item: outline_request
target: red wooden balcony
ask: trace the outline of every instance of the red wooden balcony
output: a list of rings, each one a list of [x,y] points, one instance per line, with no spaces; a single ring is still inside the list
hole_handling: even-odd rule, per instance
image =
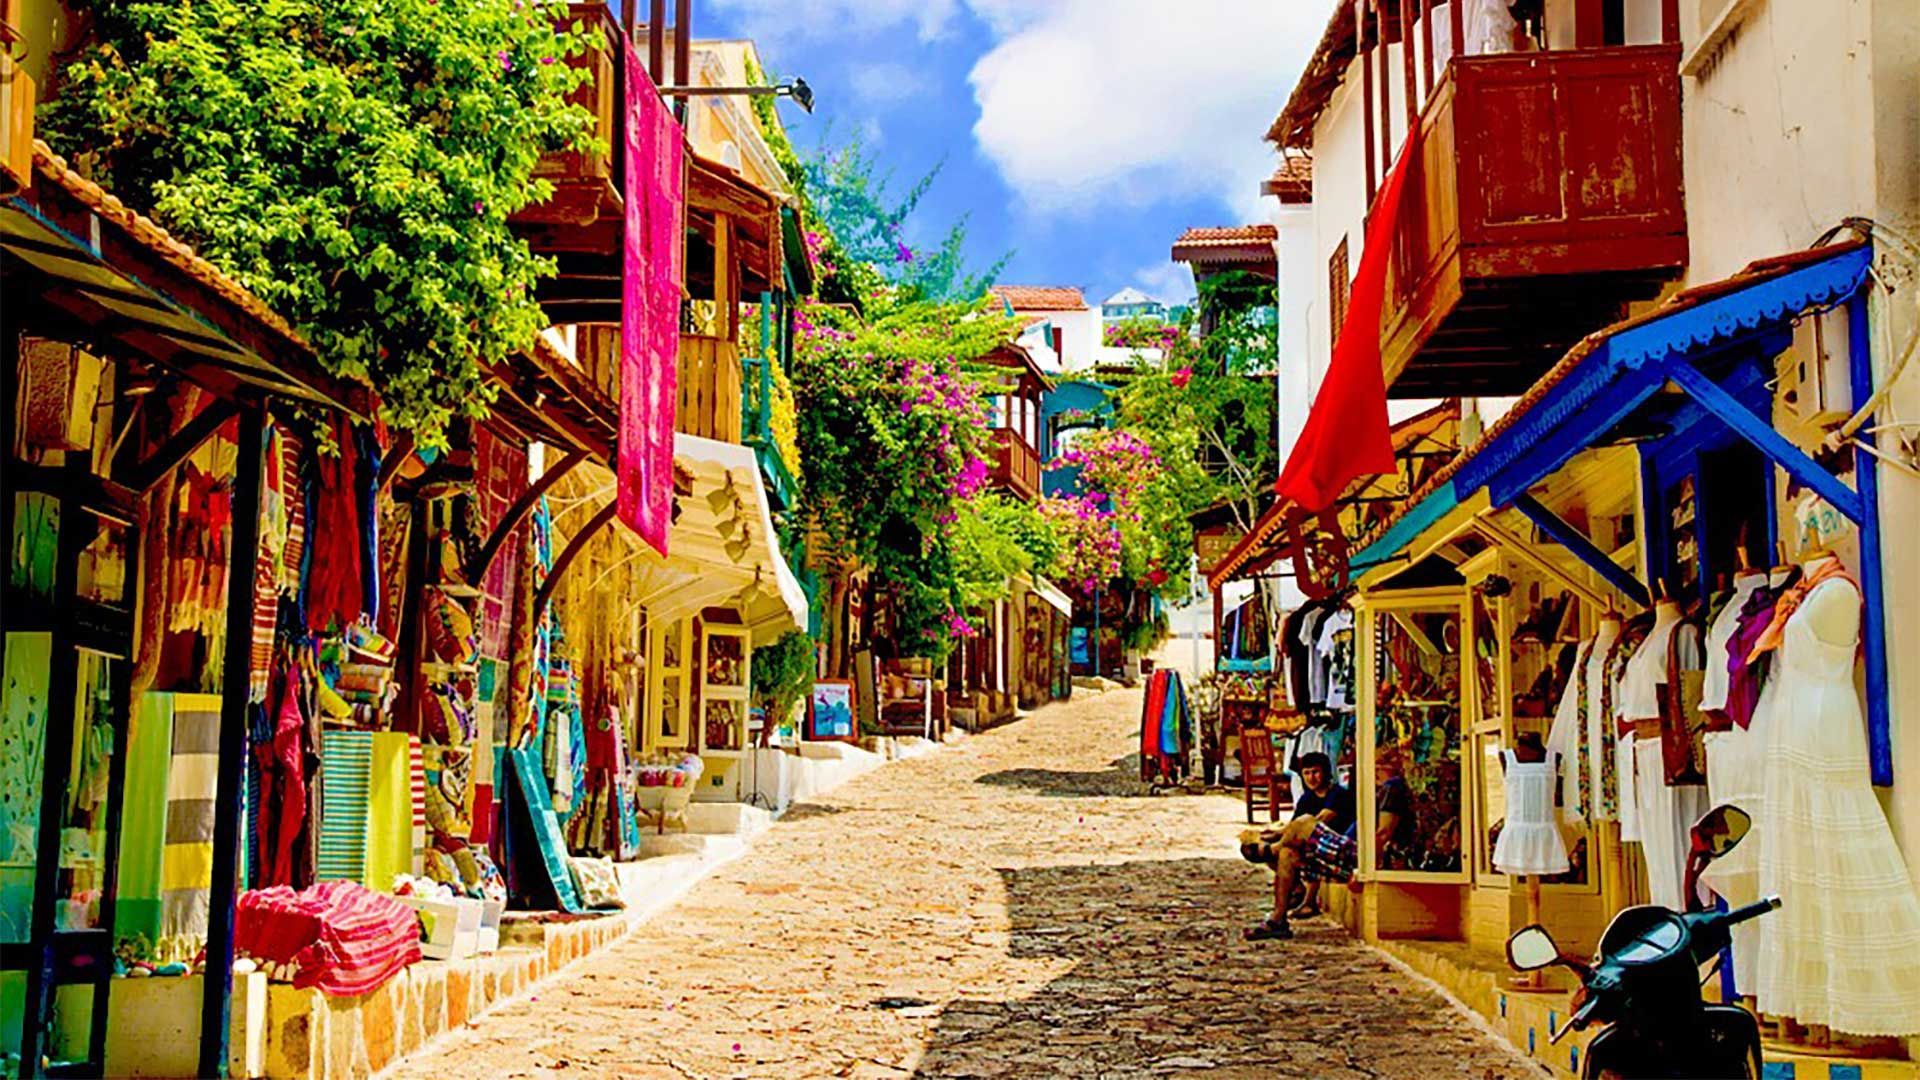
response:
[[[990,485],[1010,492],[1017,497],[1029,501],[1038,499],[1040,491],[1040,465],[1038,451],[1014,430],[1007,428],[997,428],[990,430],[993,441],[993,455],[991,460]]]
[[[623,219],[617,155],[623,139],[616,102],[621,101],[620,50],[623,35],[605,0],[578,0],[570,5],[565,22],[586,25],[593,39],[593,48],[566,61],[569,66],[587,71],[590,77],[576,89],[569,99],[595,115],[599,152],[564,150],[545,155],[535,167],[534,176],[549,180],[555,189],[552,198],[525,208],[513,216],[513,223],[538,254],[617,252]]]
[[[1677,44],[1454,57],[1419,118],[1422,143],[1395,237],[1383,318],[1383,362],[1393,397],[1520,394],[1586,334],[1623,316],[1627,302],[1652,298],[1685,267],[1688,249],[1683,198]]]

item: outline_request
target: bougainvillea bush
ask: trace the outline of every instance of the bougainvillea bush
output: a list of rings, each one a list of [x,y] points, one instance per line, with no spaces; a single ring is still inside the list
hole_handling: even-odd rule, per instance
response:
[[[1109,578],[1122,576],[1166,596],[1184,596],[1192,535],[1178,473],[1168,468],[1160,451],[1130,430],[1117,429],[1087,434],[1058,460],[1058,464],[1081,468],[1076,481],[1081,502],[1102,508],[1108,526],[1117,538],[1119,567]],[[1081,580],[1062,572],[1070,580]]]
[[[375,384],[388,420],[437,445],[450,418],[483,415],[491,396],[482,372],[490,364],[531,346],[546,321],[534,299],[535,283],[555,270],[508,229],[509,214],[551,195],[551,184],[532,175],[543,152],[592,145],[591,115],[565,99],[585,75],[565,62],[585,48],[585,34],[564,24],[567,5],[546,0],[95,0],[94,40],[60,71],[41,129],[52,146],[124,199],[148,212],[290,320],[334,373]]]
[[[801,456],[806,464],[805,504],[835,549],[874,569],[877,584],[892,594],[899,645],[909,653],[943,656],[958,632],[968,599],[955,566],[954,535],[962,506],[979,494],[987,478],[987,418],[983,380],[968,371],[968,363],[1007,339],[1011,322],[984,302],[940,304],[906,298],[884,286],[869,296],[865,321],[843,308],[809,304],[796,314],[797,343],[793,372]]]
[[[1103,343],[1109,346],[1132,349],[1157,349],[1164,352],[1173,349],[1185,332],[1179,324],[1144,318],[1131,318],[1105,325],[1103,331]]]

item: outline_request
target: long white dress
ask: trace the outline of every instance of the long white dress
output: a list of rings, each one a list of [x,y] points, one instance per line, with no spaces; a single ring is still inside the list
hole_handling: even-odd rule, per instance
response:
[[[1637,835],[1646,862],[1651,902],[1681,911],[1686,906],[1682,892],[1690,826],[1707,810],[1704,785],[1669,786],[1665,781],[1664,751],[1660,739],[1634,739],[1634,793]],[[1619,708],[1623,719],[1637,721],[1659,718],[1661,688],[1668,680],[1668,645],[1679,634],[1678,653],[1682,668],[1698,670],[1698,632],[1692,625],[1676,622],[1657,624],[1627,665],[1621,686]]]
[[[1770,680],[1764,791],[1766,817],[1759,850],[1759,891],[1782,896],[1783,908],[1768,915],[1758,965],[1757,994],[1762,1011],[1861,1036],[1904,1036],[1920,1032],[1920,900],[1871,785],[1862,707],[1854,679],[1857,638],[1836,644],[1817,637],[1808,614],[1826,590],[1856,591],[1850,582],[1835,578],[1817,585],[1787,624]]]
[[[1704,740],[1706,746],[1709,805],[1734,805],[1752,818],[1751,839],[1708,865],[1701,878],[1732,907],[1746,906],[1759,898],[1758,866],[1764,797],[1765,717],[1771,702],[1771,691],[1764,686],[1748,727],[1706,733]],[[1709,629],[1705,648],[1706,678],[1701,708],[1725,708],[1730,679],[1727,663],[1732,636],[1741,612],[1754,590],[1767,581],[1763,574],[1739,581],[1734,594]],[[1742,994],[1754,994],[1761,939],[1773,919],[1769,917],[1748,921],[1732,928],[1735,989]]]
[[[1565,873],[1570,866],[1563,838],[1554,819],[1554,796],[1557,769],[1556,754],[1550,753],[1540,762],[1521,762],[1510,749],[1502,752],[1505,760],[1504,785],[1506,807],[1504,822],[1492,858],[1495,869],[1509,875],[1549,875]]]

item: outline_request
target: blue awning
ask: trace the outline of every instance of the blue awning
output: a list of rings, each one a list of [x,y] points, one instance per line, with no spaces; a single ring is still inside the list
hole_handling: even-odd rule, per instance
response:
[[[1386,562],[1398,556],[1406,546],[1458,505],[1456,479],[1438,485],[1394,523],[1377,539],[1352,557],[1349,563],[1351,572],[1358,572]]]

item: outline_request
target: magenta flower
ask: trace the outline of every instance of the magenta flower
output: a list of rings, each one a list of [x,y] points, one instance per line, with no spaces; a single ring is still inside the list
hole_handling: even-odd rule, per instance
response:
[[[511,55],[507,51],[502,51],[496,54],[501,65],[503,72],[512,70],[513,64]]]

